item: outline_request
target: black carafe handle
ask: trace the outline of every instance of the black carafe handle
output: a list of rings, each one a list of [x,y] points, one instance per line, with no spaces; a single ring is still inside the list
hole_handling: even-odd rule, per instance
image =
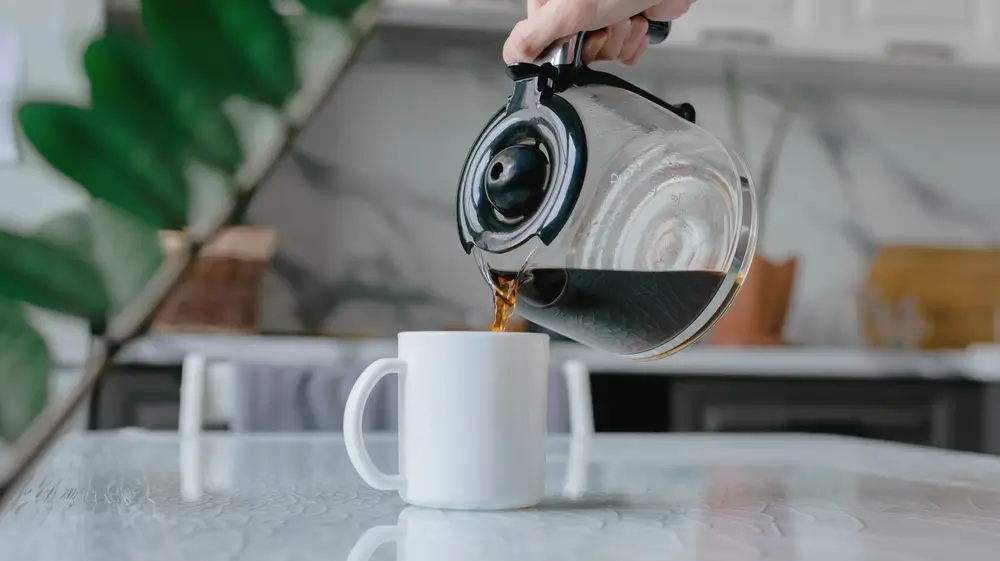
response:
[[[647,19],[648,25],[647,36],[649,44],[652,45],[658,44],[664,41],[670,34],[672,23],[668,21],[664,22],[654,21]]]
[[[561,43],[554,44],[539,57],[537,63],[549,63],[556,66],[572,64],[574,66],[583,66],[582,57],[582,47],[589,32],[580,32],[573,37]],[[668,21],[663,22],[648,20],[647,38],[650,45],[662,43],[668,36],[671,30],[672,23]]]

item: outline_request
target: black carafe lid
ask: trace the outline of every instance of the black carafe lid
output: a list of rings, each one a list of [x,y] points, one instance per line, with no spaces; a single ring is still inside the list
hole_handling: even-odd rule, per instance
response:
[[[467,158],[459,185],[457,207],[459,238],[467,254],[475,247],[489,253],[505,253],[518,247],[534,236],[547,245],[553,241],[569,219],[582,191],[587,160],[586,136],[581,119],[574,107],[559,94],[572,86],[600,84],[627,89],[693,122],[694,110],[689,104],[673,106],[612,75],[587,68],[579,58],[586,33],[581,33],[558,45],[542,56],[540,64],[520,63],[508,66],[507,73],[514,82],[514,89],[505,106],[492,117],[475,142]],[[648,37],[650,43],[659,43],[667,37],[671,26],[670,22],[649,22]]]
[[[573,107],[555,92],[549,78],[559,75],[554,66],[547,64],[518,64],[508,67],[508,73],[514,80],[514,90],[505,107],[492,118],[473,145],[464,167],[458,193],[459,236],[467,254],[474,246],[491,253],[502,253],[516,248],[533,236],[538,236],[543,243],[551,243],[568,219],[582,188],[586,154],[583,126]]]

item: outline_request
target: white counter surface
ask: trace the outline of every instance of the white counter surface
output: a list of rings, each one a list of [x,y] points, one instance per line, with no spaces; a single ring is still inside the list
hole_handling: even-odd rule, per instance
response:
[[[14,502],[0,516],[0,549],[10,561],[276,561],[359,561],[395,559],[410,561],[911,561],[995,561],[1000,550],[1000,459],[849,438],[799,435],[599,435],[588,441],[550,440],[545,501],[534,509],[493,513],[451,512],[406,507],[396,494],[367,489],[350,466],[340,437],[328,435],[215,435],[185,441],[172,434],[124,431],[104,434],[69,434],[48,456]],[[397,463],[394,437],[373,435],[368,441],[374,460],[387,470]]]
[[[552,361],[581,360],[593,371],[656,374],[692,374],[737,376],[864,378],[918,377],[932,379],[972,379],[990,382],[1000,380],[1000,367],[974,367],[967,351],[929,352],[900,351],[854,348],[781,347],[771,348],[730,348],[695,346],[673,356],[657,361],[639,362],[622,359],[572,342],[552,342]],[[342,339],[314,337],[187,335],[156,335],[145,338],[126,350],[120,361],[149,364],[179,365],[187,354],[199,353],[213,359],[285,364],[290,362],[323,364],[348,356],[362,363],[396,354],[395,340],[373,339]],[[987,363],[979,352],[977,364]]]

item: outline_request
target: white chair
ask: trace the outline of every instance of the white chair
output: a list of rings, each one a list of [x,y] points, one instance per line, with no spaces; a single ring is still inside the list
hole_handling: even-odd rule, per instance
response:
[[[178,430],[182,437],[199,435],[207,422],[225,424],[232,420],[236,406],[235,399],[236,373],[231,359],[214,359],[202,353],[192,353],[185,357],[182,367]],[[589,374],[586,364],[578,360],[568,360],[558,368],[549,385],[550,432],[569,432],[575,436],[593,434],[594,427]],[[559,389],[564,383],[566,389],[565,400]],[[568,423],[562,420],[568,416]]]
[[[196,435],[200,433],[203,428],[206,393],[208,360],[201,354],[191,354],[186,356],[182,364],[179,410],[178,432],[183,437]]]
[[[202,432],[206,421],[225,422],[233,412],[233,400],[234,373],[230,365],[223,361],[210,359],[202,354],[194,353],[186,356],[182,365],[179,411],[178,432],[182,437],[198,435]]]
[[[181,437],[181,462],[182,495],[186,501],[200,501],[205,490],[213,492],[227,492],[236,487],[232,478],[234,460],[233,453],[225,441],[208,446],[194,437],[202,433],[206,422],[227,423],[232,419],[236,406],[235,399],[236,371],[232,362],[227,359],[211,358],[203,353],[191,353],[184,358],[182,369],[178,430]],[[584,453],[586,437],[594,433],[594,425],[590,383],[590,372],[586,364],[579,360],[567,360],[555,372],[561,372],[563,380],[557,375],[550,379],[550,408],[561,407],[568,410],[568,429],[573,438],[570,454],[574,457]],[[565,492],[570,493],[586,481],[586,473],[571,473],[567,479]],[[555,391],[564,379],[566,389],[565,404]]]

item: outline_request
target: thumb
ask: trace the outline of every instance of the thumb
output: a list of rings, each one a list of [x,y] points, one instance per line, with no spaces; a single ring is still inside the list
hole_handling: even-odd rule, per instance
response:
[[[529,12],[529,17],[515,25],[504,46],[503,54],[505,62],[509,64],[517,62],[533,62],[546,49],[559,39],[584,30],[597,3],[592,0],[549,0]]]

